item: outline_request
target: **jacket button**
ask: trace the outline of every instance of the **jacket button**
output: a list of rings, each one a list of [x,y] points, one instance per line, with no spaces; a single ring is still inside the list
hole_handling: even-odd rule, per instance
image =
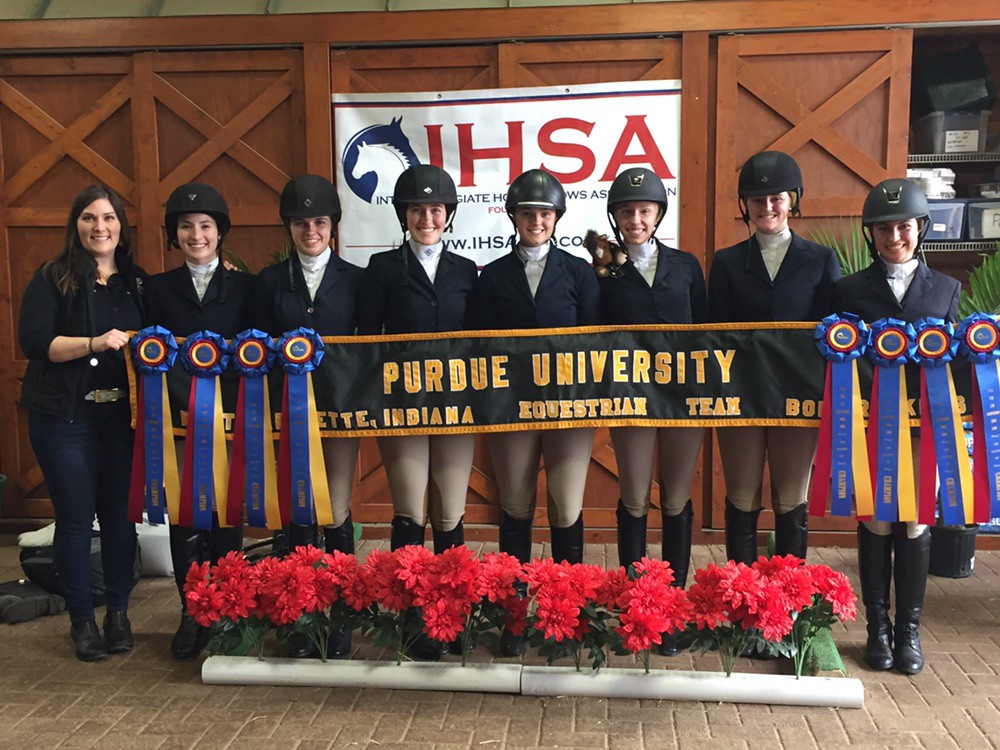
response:
[[[431,301],[430,305],[432,308],[436,308],[438,306],[438,302],[435,300],[436,301]]]
[[[306,311],[308,314],[313,314],[314,312],[314,308],[310,306],[310,307],[307,308]]]

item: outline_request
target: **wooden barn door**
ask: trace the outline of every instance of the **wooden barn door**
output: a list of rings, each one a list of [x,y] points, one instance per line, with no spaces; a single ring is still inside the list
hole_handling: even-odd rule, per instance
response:
[[[0,462],[9,479],[3,513],[6,517],[44,517],[51,514],[42,477],[27,442],[26,413],[15,406],[26,361],[14,338],[22,291],[35,268],[58,251],[69,206],[80,189],[93,182],[103,181],[122,195],[133,228],[137,260],[151,274],[180,264],[181,256],[165,254],[162,228],[164,204],[169,193],[182,182],[203,181],[219,186],[230,206],[234,228],[225,241],[256,272],[286,240],[277,216],[278,194],[289,177],[326,154],[325,171],[329,173],[329,127],[310,142],[303,124],[309,119],[303,91],[317,84],[322,98],[329,92],[328,49],[323,45],[321,74],[304,72],[302,51],[259,51],[142,53],[110,57],[0,59],[0,176],[0,253],[7,262],[0,264],[1,284],[11,291],[0,298]],[[319,117],[329,117],[329,107],[319,107]],[[313,154],[315,140],[319,140],[319,158]]]
[[[716,204],[714,220],[715,248],[725,247],[747,238],[747,229],[738,215],[737,180],[740,167],[753,153],[777,149],[793,155],[804,173],[803,218],[793,220],[793,230],[807,238],[812,227],[860,216],[863,200],[871,186],[886,178],[905,175],[908,124],[912,34],[908,29],[828,33],[775,34],[725,37],[718,41],[718,78],[716,108]],[[712,526],[723,526],[724,486],[716,451]],[[848,529],[853,522],[825,520],[811,524],[817,530]],[[774,523],[768,515],[762,517],[762,526]]]
[[[426,49],[369,50],[332,53],[332,91],[347,93],[477,89],[481,88],[562,85],[681,77],[681,41],[675,39],[610,42],[581,42]],[[614,509],[618,496],[615,461],[606,430],[600,430],[596,439],[585,499],[585,521],[592,540],[613,541]],[[373,439],[363,441],[358,489],[355,496],[354,517],[360,521],[384,523],[390,520],[392,513],[386,477]],[[493,471],[484,439],[477,446],[465,517],[466,524],[495,524],[498,519],[498,502]],[[544,507],[545,483],[543,472],[539,477],[539,504],[535,518],[540,528],[547,526]],[[495,538],[495,531],[470,529],[470,537]],[[697,39],[707,51],[707,35]],[[700,171],[689,163],[692,174]]]

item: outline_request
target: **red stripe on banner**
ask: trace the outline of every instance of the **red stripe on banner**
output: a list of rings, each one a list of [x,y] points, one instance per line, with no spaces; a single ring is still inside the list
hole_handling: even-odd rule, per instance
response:
[[[193,509],[193,454],[195,441],[194,430],[196,407],[196,394],[197,378],[192,376],[188,407],[188,422],[186,428],[183,467],[181,481],[178,526],[189,528],[194,528]]]
[[[133,523],[142,523],[145,498],[145,442],[144,389],[143,382],[144,376],[140,374],[137,378],[136,426],[134,440],[133,450],[132,473],[130,482],[128,512],[129,521]]]
[[[832,363],[827,362],[822,404],[821,420],[814,468],[811,483],[811,494],[809,508],[809,515],[822,518],[826,513],[827,501],[830,495],[831,489],[830,485],[832,434]]]
[[[987,463],[983,410],[976,370],[976,366],[972,366],[972,373],[973,448],[974,523],[988,523],[990,519],[990,481]]]
[[[243,516],[243,507],[245,484],[244,384],[244,379],[240,377],[233,433],[232,450],[230,464],[229,483],[226,504],[226,514],[227,522],[232,526],[239,526]]]
[[[288,387],[286,374],[282,389],[282,418],[279,435],[278,457],[277,464],[277,487],[279,508],[282,526],[286,526],[290,523],[291,485],[290,441],[287,433],[289,420],[287,419],[288,411]]]
[[[918,524],[934,525],[936,512],[936,449],[933,431],[933,425],[927,389],[925,370],[921,367],[920,374],[920,430],[921,442],[919,451]]]

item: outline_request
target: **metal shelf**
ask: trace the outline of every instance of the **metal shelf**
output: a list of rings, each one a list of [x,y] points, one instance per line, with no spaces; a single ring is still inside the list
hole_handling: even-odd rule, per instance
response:
[[[909,154],[907,158],[908,165],[943,164],[958,163],[979,163],[1000,162],[1000,152],[981,152],[938,154]]]
[[[922,243],[922,249],[927,252],[973,252],[996,251],[1000,241],[996,240],[945,241],[939,241],[927,240]]]

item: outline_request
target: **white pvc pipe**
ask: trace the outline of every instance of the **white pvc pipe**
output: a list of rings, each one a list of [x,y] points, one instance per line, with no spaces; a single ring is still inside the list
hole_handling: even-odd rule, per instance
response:
[[[715,702],[733,702],[852,708],[862,708],[864,701],[864,688],[860,680],[851,678],[805,677],[796,680],[795,676],[735,673],[729,678],[722,673],[670,670],[655,670],[647,674],[641,669],[606,669],[577,672],[574,667],[546,667],[524,666],[521,673],[521,693],[525,695],[553,695],[599,697],[645,698]]]
[[[393,662],[342,660],[324,663],[320,661],[280,658],[257,659],[253,657],[210,656],[202,665],[203,684],[234,685],[269,685],[325,687],[345,687],[503,693],[517,694],[520,690],[521,664],[470,664],[465,666],[424,662],[406,662],[398,666]]]

